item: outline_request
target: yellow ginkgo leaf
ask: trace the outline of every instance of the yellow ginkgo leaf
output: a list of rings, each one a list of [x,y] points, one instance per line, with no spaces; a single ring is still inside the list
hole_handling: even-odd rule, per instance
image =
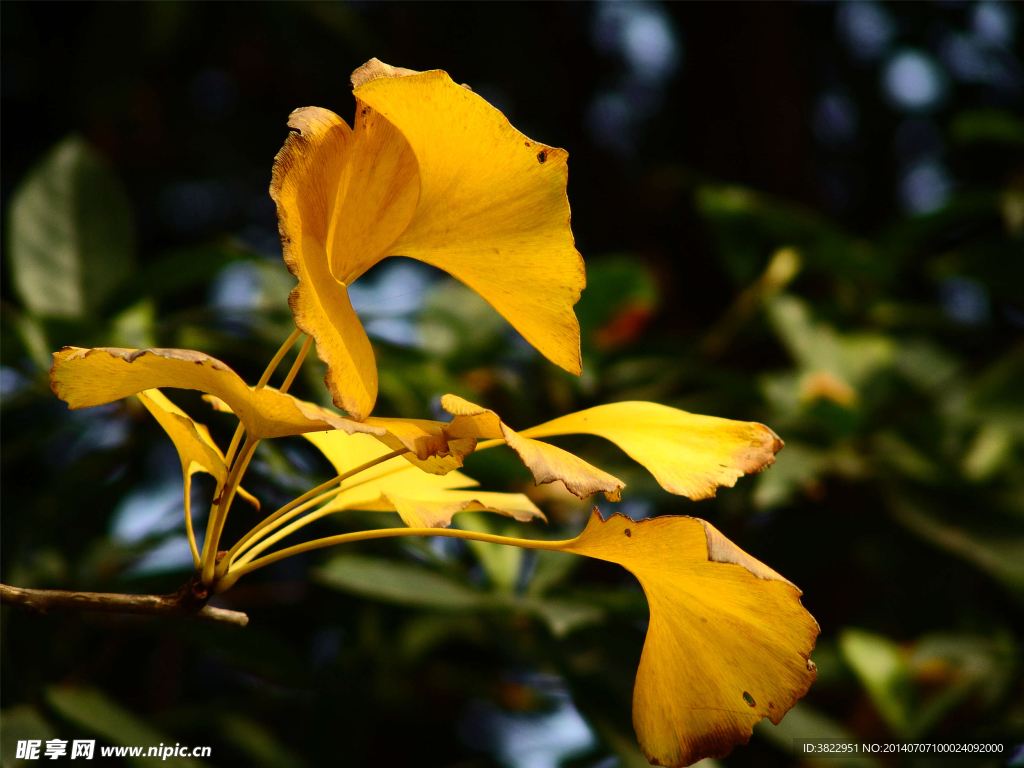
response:
[[[353,75],[357,107],[354,131],[334,113],[313,107],[296,111],[288,121],[293,133],[276,159],[271,193],[276,202],[286,262],[300,282],[290,299],[297,326],[316,338],[318,355],[329,365],[326,382],[336,404],[360,421],[368,416],[376,398],[377,381],[372,349],[351,307],[346,286],[387,256],[408,256],[442,268],[478,292],[550,360],[572,372],[580,373],[579,327],[572,308],[585,284],[584,267],[571,235],[566,187],[566,152],[532,141],[514,129],[499,111],[440,71],[414,73],[372,61]]]
[[[302,436],[320,450],[340,475],[389,453],[389,447],[373,436],[358,434],[346,435],[332,431],[307,433]],[[418,489],[423,488],[464,488],[478,486],[477,481],[455,470],[442,476],[421,471],[400,456],[366,469],[343,486],[352,489],[377,488],[376,483],[385,477],[404,471],[403,481],[407,487]],[[369,493],[379,495],[377,490]]]
[[[816,679],[816,669],[809,657],[820,628],[800,602],[800,589],[743,551],[705,521],[691,517],[667,516],[635,522],[618,514],[604,522],[595,510],[584,532],[558,549],[620,564],[637,577],[648,599],[650,620],[634,689],[633,719],[641,749],[654,766],[686,766],[706,757],[724,757],[734,745],[748,742],[754,725],[766,716],[776,725]]]
[[[332,277],[326,257],[328,232],[333,218],[341,175],[351,150],[352,131],[344,121],[332,112],[317,108],[306,108],[292,112],[287,126],[293,130],[275,160],[270,193],[276,204],[285,263],[299,282],[288,298],[297,328],[316,339],[316,353],[328,366],[325,382],[337,406],[345,410],[357,421],[370,415],[377,394],[377,373],[372,347],[352,307],[346,286]]]
[[[520,520],[547,519],[524,494],[514,494],[459,490],[476,486],[476,481],[456,471],[440,476],[423,472],[396,457],[366,470],[347,484],[339,494],[318,512],[325,514],[346,509],[373,511],[397,511],[407,526],[415,528],[439,528],[449,526],[454,514],[461,511],[476,510],[497,512]],[[347,435],[336,432],[304,434],[332,463],[339,474],[387,454],[386,446],[365,435]]]
[[[523,436],[504,424],[495,412],[469,402],[457,396],[449,394],[441,398],[442,407],[456,418],[444,429],[450,439],[466,436],[503,439],[517,454],[532,473],[537,484],[562,481],[568,490],[582,499],[599,491],[604,492],[609,500],[618,501],[625,483],[568,452],[546,443]]]
[[[138,398],[164,429],[176,447],[186,476],[185,500],[188,507],[191,475],[198,471],[204,471],[216,477],[218,493],[226,479],[228,471],[223,453],[213,440],[206,426],[194,420],[186,414],[157,389],[136,393]],[[261,507],[260,502],[243,488],[238,487],[237,494],[259,511]]]
[[[360,433],[372,434],[378,441],[392,450],[405,450],[402,460],[413,464],[423,471],[437,475],[444,475],[461,466],[465,456],[474,450],[476,443],[474,438],[449,438],[445,432],[447,424],[429,420],[370,417],[361,423]],[[224,401],[216,396],[207,394],[202,397],[218,412],[234,413],[232,408]],[[320,406],[294,398],[308,412],[314,412]],[[349,469],[364,462],[355,462]]]
[[[185,474],[187,484],[191,475],[198,471],[203,471],[214,476],[219,486],[225,482],[227,474],[224,455],[214,442],[206,426],[194,421],[157,389],[151,389],[137,393],[137,397],[170,437],[176,448]]]
[[[74,410],[112,402],[146,390],[166,387],[198,390],[219,397],[237,414],[251,437],[257,439],[294,435],[315,430],[339,429],[349,433],[360,432],[383,435],[385,429],[343,418],[322,408],[269,388],[253,390],[226,364],[205,354],[191,350],[102,348],[90,349],[66,347],[55,354],[50,376],[52,390]]]
[[[666,491],[698,500],[713,497],[720,486],[733,487],[740,476],[758,472],[774,463],[776,454],[783,446],[783,442],[772,430],[761,424],[693,414],[663,405],[646,402],[622,402],[597,406],[519,432],[521,437],[536,438],[570,434],[590,434],[600,436],[614,442],[633,459],[647,468]]]
[[[186,530],[195,565],[199,566],[199,556],[193,527],[191,511],[191,478],[197,472],[205,472],[216,478],[216,491],[214,495],[218,496],[226,480],[228,471],[223,454],[210,435],[207,427],[193,420],[157,389],[152,389],[137,393],[138,399],[154,417],[171,439],[177,451],[182,465],[184,484],[184,502]],[[259,501],[240,487],[237,493],[259,510]]]
[[[371,417],[362,422],[367,425],[381,427],[386,430],[384,434],[377,435],[377,439],[393,450],[408,449],[409,453],[405,454],[404,458],[426,472],[438,475],[443,475],[463,465],[463,459],[475,449],[477,440],[473,437],[450,438],[446,431],[447,423],[427,420]]]
[[[546,520],[543,514],[524,494],[447,490],[423,491],[415,495],[401,495],[392,492],[384,495],[409,528],[443,528],[450,525],[454,514],[464,511],[487,511],[509,516],[523,523],[536,519]]]
[[[200,560],[194,532],[191,511],[191,485],[192,475],[201,470],[215,477],[218,495],[226,480],[227,472],[224,456],[212,439],[206,426],[195,422],[169,400],[157,388],[137,393],[137,397],[170,437],[178,453],[183,472],[186,531],[193,557],[194,565],[198,568]]]
[[[403,77],[378,77],[358,86],[354,93],[359,103],[380,114],[403,134],[418,163],[419,197],[414,216],[388,253],[420,259],[452,274],[486,299],[545,356],[570,372],[580,373],[579,326],[572,309],[585,285],[584,263],[576,250],[569,224],[570,211],[566,194],[568,153],[533,141],[512,127],[503,114],[477,95],[455,84],[446,73],[437,70]],[[369,265],[353,264],[360,273]]]

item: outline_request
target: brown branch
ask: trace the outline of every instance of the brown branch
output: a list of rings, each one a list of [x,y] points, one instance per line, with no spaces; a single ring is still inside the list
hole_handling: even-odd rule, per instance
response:
[[[199,596],[198,602],[188,584],[173,595],[141,595],[50,590],[25,589],[0,584],[0,603],[19,607],[30,612],[45,613],[52,609],[61,609],[185,617],[240,626],[248,625],[248,616],[244,613],[218,608],[205,605],[205,595]]]

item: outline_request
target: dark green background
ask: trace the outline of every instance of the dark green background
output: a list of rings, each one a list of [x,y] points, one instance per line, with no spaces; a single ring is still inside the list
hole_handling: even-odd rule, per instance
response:
[[[181,531],[152,526],[133,540],[118,534],[113,512],[135,498],[135,515],[172,506],[178,461],[149,415],[131,403],[71,414],[47,389],[47,353],[64,345],[185,346],[216,354],[252,381],[289,331],[288,292],[267,185],[291,109],[316,104],[351,118],[349,72],[372,56],[409,69],[441,68],[494,103],[529,137],[569,150],[573,228],[590,280],[580,306],[586,374],[577,381],[531,353],[486,306],[433,272],[404,284],[387,262],[359,282],[374,288],[356,303],[367,324],[395,321],[424,340],[413,348],[374,338],[382,378],[378,413],[430,417],[445,391],[490,404],[516,428],[597,403],[643,398],[698,412],[766,422],[788,442],[773,469],[699,504],[669,496],[614,448],[595,440],[562,443],[628,481],[622,512],[697,514],[799,585],[821,628],[818,683],[779,728],[760,725],[751,742],[720,762],[728,766],[793,765],[792,738],[847,734],[863,740],[1024,742],[1021,638],[1024,634],[1024,125],[1021,121],[1020,6],[955,3],[872,5],[726,3],[595,5],[575,3],[2,3],[3,216],[2,580],[23,587],[170,592],[188,577],[187,570],[140,573],[137,565]],[[98,738],[102,744],[210,744],[213,765],[547,766],[564,759],[581,768],[642,765],[629,722],[629,696],[645,631],[646,605],[635,581],[616,567],[467,548],[406,541],[292,558],[241,581],[220,603],[250,613],[246,630],[121,617],[3,612],[3,766],[19,738]],[[328,477],[326,464],[299,439],[262,445],[246,484],[270,509]],[[67,268],[44,272],[27,292],[14,281],[39,263],[14,241],[28,226],[54,254],[55,216],[85,234],[67,251],[86,275],[82,289]],[[903,53],[929,56],[942,97],[910,109],[891,98],[884,77]],[[470,458],[466,470],[490,489],[523,490],[527,479],[517,463],[496,451]],[[619,32],[641,22],[673,51],[676,66],[629,57]],[[544,499],[551,537],[578,531],[587,506],[554,497]],[[225,445],[233,427],[190,393],[169,393]],[[381,524],[380,516],[348,514],[312,527],[310,536]],[[322,368],[307,363],[296,394],[323,400]],[[253,523],[252,513],[238,506],[225,536],[230,541]],[[796,274],[776,280],[788,257],[771,262],[781,247],[799,252]],[[822,370],[853,388],[821,397]],[[932,203],[907,207],[913,172]],[[972,45],[983,66],[972,75],[957,44]],[[829,123],[827,104],[839,103],[853,123]],[[578,710],[591,730],[570,750]],[[1007,765],[1006,754],[953,765]],[[53,173],[57,145],[73,172]],[[35,183],[37,205],[12,205]],[[931,757],[875,765],[943,765]],[[531,732],[550,745],[523,753]],[[56,299],[80,292],[83,307]]]

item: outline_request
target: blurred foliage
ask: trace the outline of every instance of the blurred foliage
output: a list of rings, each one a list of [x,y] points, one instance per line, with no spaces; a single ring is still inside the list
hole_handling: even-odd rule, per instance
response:
[[[689,167],[658,142],[673,123],[653,123],[649,143],[623,167],[569,135],[546,106],[524,116],[526,130],[573,151],[573,173],[621,188],[628,236],[603,248],[602,188],[571,187],[575,229],[588,264],[588,286],[577,309],[583,331],[584,373],[578,380],[543,362],[477,295],[437,273],[392,259],[363,279],[354,303],[374,339],[380,371],[380,415],[438,416],[437,397],[448,391],[494,407],[516,428],[602,402],[643,398],[697,412],[765,422],[788,444],[772,469],[698,505],[668,495],[611,445],[581,438],[570,446],[630,484],[616,509],[630,515],[693,514],[708,518],[739,545],[797,583],[823,630],[815,655],[820,680],[778,727],[762,722],[750,744],[711,766],[794,765],[793,737],[1020,743],[1024,736],[1024,124],[1016,113],[965,98],[949,105],[940,124],[961,185],[930,214],[878,214],[828,216],[821,206]],[[101,615],[30,616],[3,609],[2,766],[12,765],[17,738],[98,738],[102,744],[212,744],[211,765],[611,766],[642,766],[630,723],[630,697],[648,614],[638,583],[619,568],[566,555],[439,539],[365,544],[287,560],[247,578],[219,600],[252,616],[247,629]],[[161,430],[134,401],[72,413],[48,391],[49,353],[63,345],[179,346],[213,353],[253,380],[291,328],[286,298],[293,281],[271,247],[224,221],[155,237],[156,194],[101,121],[22,158],[7,132],[5,172],[2,344],[3,581],[23,587],[170,592],[188,577],[177,460]],[[298,77],[326,59],[337,93],[347,71],[371,54],[409,66],[429,66],[436,49],[409,43],[414,22],[509,28],[495,46],[548,22],[567,33],[586,22],[584,6],[508,18],[509,9],[431,17],[424,11],[317,3],[267,6],[238,22],[257,48],[274,39],[302,65],[273,86],[275,113],[247,91],[243,118],[272,139],[243,170],[209,160],[209,177],[266,180],[287,107],[308,103]],[[160,2],[126,11],[117,28],[156,61],[184,67],[206,10]],[[278,505],[328,477],[329,468],[302,440],[261,443],[246,484],[267,505]],[[552,538],[579,530],[589,506],[552,486],[534,488],[519,463],[498,449],[468,458],[466,471],[490,489],[527,491],[548,514]],[[122,76],[92,40],[82,55],[91,68],[84,115],[103,109],[140,85]],[[180,182],[177,156],[213,130],[203,125],[167,135],[154,166]],[[226,445],[234,425],[191,392],[168,394]],[[349,513],[319,522],[309,537],[398,522],[388,514]],[[46,37],[24,5],[4,3],[5,49],[20,50],[8,27]],[[256,82],[267,66],[243,47],[226,66],[244,83]],[[309,361],[295,394],[326,402],[321,364]],[[171,216],[221,187],[170,187]],[[522,525],[466,513],[455,525],[522,534]],[[390,52],[364,48],[391,36],[412,46],[409,62]],[[137,114],[111,113],[144,133],[152,117],[136,93]],[[829,765],[939,765],[924,757],[897,763],[856,757]],[[11,59],[37,82],[47,84],[40,60]],[[243,505],[229,522],[228,541],[251,526]],[[547,68],[558,93],[572,93],[558,66]],[[258,218],[273,236],[272,212],[261,197]],[[817,8],[800,12],[831,34]],[[865,195],[891,200],[876,178]],[[691,220],[688,239],[678,241],[676,223]],[[111,19],[101,3],[90,24]],[[983,757],[956,765],[1003,765]],[[694,109],[686,120],[714,122]]]

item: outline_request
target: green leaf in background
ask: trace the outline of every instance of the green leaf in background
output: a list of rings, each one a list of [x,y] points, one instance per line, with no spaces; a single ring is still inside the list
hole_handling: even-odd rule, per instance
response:
[[[482,298],[470,288],[452,279],[445,279],[427,294],[423,310],[419,313],[418,320],[420,338],[424,348],[429,352],[447,359],[472,360],[500,348],[510,329],[509,323]]]
[[[582,563],[583,559],[569,553],[550,550],[534,550],[536,561],[531,579],[527,588],[527,593],[534,596],[541,596],[550,589],[567,579],[578,566]]]
[[[326,565],[312,572],[313,579],[326,586],[370,599],[429,610],[452,612],[521,611],[532,614],[545,623],[556,638],[564,637],[575,629],[602,621],[605,614],[601,608],[586,603],[560,600],[547,600],[501,592],[486,593],[478,591],[453,579],[412,564],[354,554],[335,556]]]
[[[314,579],[323,585],[375,600],[429,609],[456,611],[480,608],[488,604],[487,596],[450,578],[413,565],[363,555],[347,554],[333,557],[327,564],[313,572]]]
[[[518,581],[525,555],[524,549],[476,541],[466,541],[467,544],[483,568],[495,589],[504,592],[509,593],[513,591]],[[514,526],[500,525],[487,518],[484,514],[462,513],[456,521],[455,527],[474,532],[514,536]]]
[[[1007,354],[996,361],[980,374],[971,387],[969,393],[968,413],[973,416],[997,423],[1005,428],[1013,430],[1019,438],[1024,438],[1024,399],[1020,396],[1024,388],[1024,344],[1019,344]]]
[[[586,626],[601,623],[604,619],[604,611],[597,607],[583,603],[560,600],[542,600],[525,597],[514,600],[511,604],[529,611],[545,622],[554,637],[562,639],[576,629]]]
[[[923,483],[938,483],[942,478],[942,473],[939,467],[926,455],[915,447],[893,430],[883,430],[872,437],[872,446],[876,460],[886,465],[904,477]]]
[[[962,466],[964,476],[974,482],[981,482],[992,478],[1012,457],[1012,451],[1014,444],[1014,433],[1001,423],[989,422],[981,426],[963,457]]]
[[[17,765],[24,765],[26,760],[17,758],[17,744],[19,740],[38,740],[43,742],[58,737],[53,728],[32,705],[25,704],[10,707],[0,711],[0,768],[12,768]]]
[[[43,324],[36,318],[30,315],[19,312],[11,307],[11,314],[21,342],[25,350],[38,368],[44,371],[48,370],[53,361],[52,352]]]
[[[837,376],[838,382],[853,388],[854,394],[874,372],[892,363],[895,349],[892,341],[885,336],[869,333],[841,334],[829,325],[814,319],[807,303],[791,295],[782,294],[771,299],[768,304],[768,315],[777,333],[804,374],[803,385],[807,383],[807,375],[822,372]]]
[[[906,736],[910,733],[913,720],[913,692],[911,671],[900,648],[888,638],[857,629],[846,629],[839,636],[839,648],[844,658],[860,680],[879,713],[896,736]]]
[[[797,493],[815,486],[829,467],[827,452],[795,442],[787,442],[785,455],[768,471],[760,473],[756,478],[752,500],[755,507],[762,511],[779,507],[791,502]]]
[[[798,251],[791,247],[782,247],[774,252],[760,276],[738,294],[726,312],[708,332],[701,346],[704,353],[713,358],[722,354],[743,326],[759,313],[769,299],[784,289],[797,277],[803,266],[803,261]]]
[[[923,736],[965,704],[972,710],[989,711],[1005,697],[1010,689],[1015,662],[1015,644],[1012,636],[1002,634],[992,639],[974,635],[938,633],[919,639],[909,660],[917,678],[927,681],[929,687],[937,689],[921,706],[916,719],[914,736]]]
[[[41,316],[76,318],[92,315],[127,276],[133,267],[134,251],[133,219],[128,199],[113,170],[81,137],[72,136],[59,143],[42,162],[32,170],[16,191],[11,204],[8,223],[10,264],[14,284],[27,310]]]
[[[962,515],[958,509],[944,510],[937,504],[903,493],[889,495],[889,510],[897,521],[926,541],[973,564],[1001,582],[1019,595],[1024,595],[1024,524],[1021,520],[979,505],[970,517]]]
[[[1001,194],[1000,207],[1006,233],[1019,241],[1024,235],[1024,192],[1019,189],[1008,188]]]
[[[950,133],[955,142],[963,144],[979,142],[995,143],[1024,148],[1024,121],[1006,112],[995,109],[983,109],[966,111],[958,115],[952,122]]]
[[[127,348],[144,349],[158,346],[155,335],[156,315],[155,304],[151,298],[146,298],[124,310],[112,320],[112,337],[113,345]]]
[[[46,687],[45,692],[46,701],[58,714],[87,732],[116,746],[143,747],[143,756],[123,758],[129,762],[138,765],[151,765],[155,759],[145,756],[147,748],[177,743],[143,720],[119,705],[98,689],[59,685]],[[161,760],[161,765],[183,768],[198,768],[206,764],[197,759],[171,756]],[[97,744],[97,757],[100,752]]]
[[[800,251],[808,267],[830,274],[883,276],[894,266],[876,257],[870,245],[854,240],[839,228],[806,207],[740,186],[707,185],[698,188],[694,200],[699,212],[707,221],[718,246],[724,265],[736,284],[747,285],[755,279],[773,252],[782,247],[794,247]]]

